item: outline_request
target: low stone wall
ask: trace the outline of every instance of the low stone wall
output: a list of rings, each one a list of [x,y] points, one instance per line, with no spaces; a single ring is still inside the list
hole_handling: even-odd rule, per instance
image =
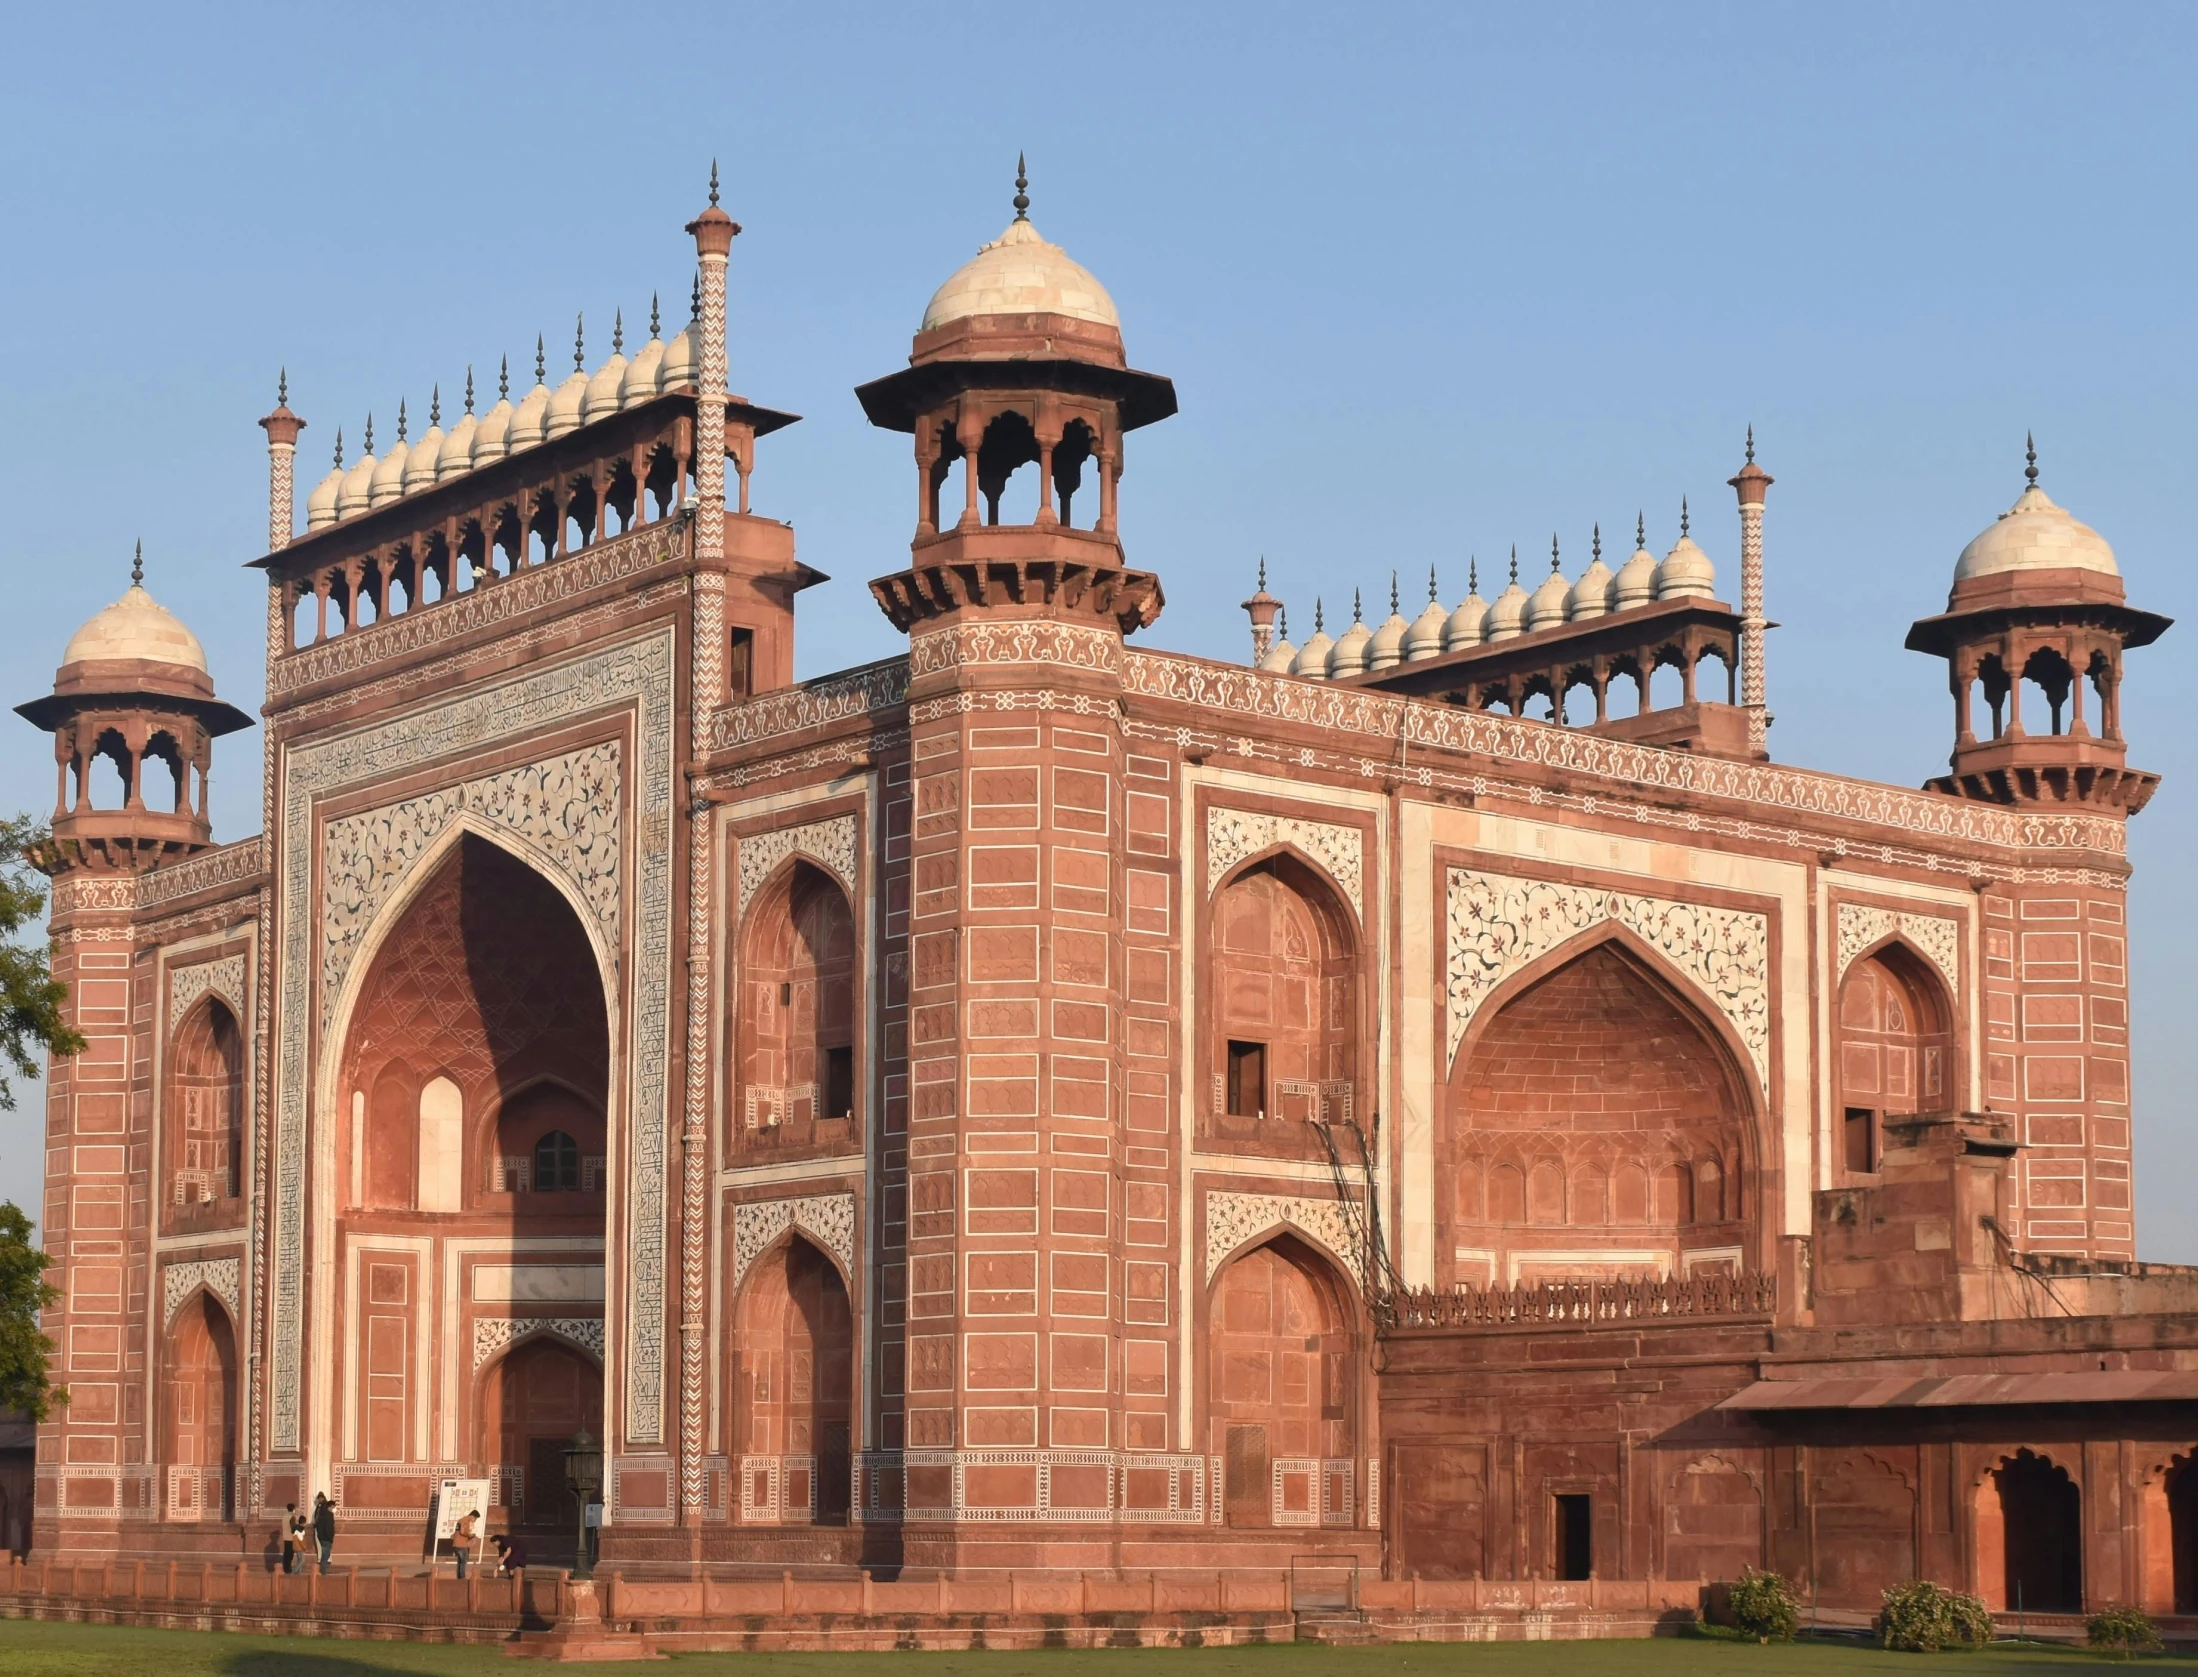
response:
[[[879,1582],[864,1574],[824,1577],[637,1577],[605,1573],[590,1593],[564,1573],[541,1570],[517,1579],[344,1569],[287,1575],[245,1565],[14,1563],[0,1580],[0,1615],[338,1638],[551,1644],[579,1618],[656,1652],[1190,1646],[1295,1641],[1482,1641],[1642,1637],[1692,1623],[1703,1589],[1697,1582],[1362,1580],[1351,1590],[1330,1576],[1316,1592],[1279,1570],[1157,1573],[1031,1572],[992,1578]]]

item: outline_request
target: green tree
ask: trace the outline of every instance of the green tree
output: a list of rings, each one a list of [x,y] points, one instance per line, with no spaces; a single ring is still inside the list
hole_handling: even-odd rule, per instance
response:
[[[81,1051],[84,1041],[66,1023],[67,987],[52,977],[48,945],[20,943],[16,935],[43,912],[47,897],[31,863],[50,851],[44,825],[29,817],[0,818],[0,1062],[0,1111],[14,1111],[17,1099],[8,1073],[35,1079],[42,1071],[39,1055],[48,1052],[67,1056]]]
[[[42,1278],[53,1257],[31,1244],[32,1221],[12,1202],[0,1202],[0,1407],[21,1411],[35,1421],[46,1419],[53,1402],[67,1402],[66,1391],[51,1387],[48,1367],[55,1343],[39,1331],[36,1312],[58,1301],[61,1293]]]

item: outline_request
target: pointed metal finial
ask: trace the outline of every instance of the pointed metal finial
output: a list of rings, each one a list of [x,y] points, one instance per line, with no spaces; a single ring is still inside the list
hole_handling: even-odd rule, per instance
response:
[[[430,419],[431,427],[438,427],[440,422],[439,397],[439,382],[431,386],[431,408]]]
[[[1560,568],[1559,550],[1557,534],[1553,532],[1552,543],[1552,574],[1556,574]]]
[[[719,205],[719,172],[717,158],[712,159],[709,189],[709,205],[714,208]]]
[[[2034,434],[2026,432],[2026,452],[2027,464],[2025,472],[2026,482],[2029,487],[2035,487],[2039,476],[2037,465],[2037,454],[2034,442]]]
[[[1288,638],[1287,617],[1287,609],[1286,605],[1280,608],[1278,612],[1278,634],[1280,639],[1285,642]]]
[[[1600,563],[1600,545],[1599,520],[1593,527],[1591,563]]]
[[[1393,568],[1392,573],[1391,602],[1391,616],[1399,615],[1399,595],[1398,572]]]
[[[1637,549],[1645,549],[1645,512],[1637,511]]]
[[[1477,595],[1477,555],[1469,557],[1469,595]]]
[[[474,412],[475,400],[473,367],[469,364],[467,370],[465,393],[465,411],[469,416]]]
[[[542,334],[538,333],[537,346],[537,384],[544,383],[546,376],[546,360],[544,338]]]
[[[1028,180],[1024,154],[1019,151],[1016,184],[1016,194],[1012,202],[1016,212],[1015,219],[1019,221],[1028,221],[1027,212],[1030,202],[1027,193]]]
[[[373,419],[370,411],[366,417],[364,433],[364,453],[368,456],[373,455]]]
[[[614,310],[614,326],[613,345],[614,355],[622,355],[622,342],[623,338],[622,319],[622,308]]]
[[[1513,543],[1510,550],[1510,562],[1509,579],[1511,586],[1516,587],[1518,578],[1518,569],[1516,544]]]
[[[1431,563],[1429,577],[1429,603],[1436,603],[1439,598],[1436,573],[1436,567]]]
[[[1681,536],[1684,540],[1689,534],[1689,512],[1686,498],[1683,494],[1682,503]]]
[[[341,470],[343,463],[343,443],[342,432],[340,426],[336,432],[333,465],[336,470]]]
[[[131,578],[133,586],[141,586],[143,577],[142,542],[141,537],[136,543]]]
[[[1261,555],[1258,563],[1257,584],[1258,591],[1264,592],[1267,586],[1267,576],[1266,563],[1263,555]]]
[[[1322,599],[1316,595],[1316,634],[1324,633],[1324,608]]]
[[[650,323],[650,335],[652,340],[658,339],[660,327],[658,294],[652,291]]]
[[[700,320],[700,297],[699,274],[698,270],[692,283],[691,294],[690,326],[698,324]]]
[[[1354,624],[1363,623],[1362,595],[1360,589],[1354,588],[1354,601],[1353,620]]]
[[[500,358],[499,391],[499,397],[500,401],[508,400],[508,386],[509,382],[508,365],[508,353]]]
[[[407,437],[407,417],[405,400],[400,398],[400,408],[397,423],[397,441],[401,443],[405,442]]]
[[[576,330],[574,360],[575,371],[584,371],[584,314],[576,314]]]
[[[278,407],[287,406],[287,377],[286,366],[279,371],[278,384]]]
[[[1755,454],[1752,429],[1752,422],[1747,426],[1746,441],[1746,464],[1754,464]]]

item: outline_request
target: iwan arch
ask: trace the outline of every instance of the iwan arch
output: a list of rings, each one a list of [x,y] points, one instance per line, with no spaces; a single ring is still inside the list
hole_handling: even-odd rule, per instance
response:
[[[51,1323],[74,1402],[42,1432],[38,1544],[88,1558],[247,1557],[283,1503],[334,1493],[352,1559],[408,1564],[439,1476],[492,1478],[490,1521],[554,1559],[575,1515],[556,1466],[578,1428],[607,1442],[603,1554],[635,1578],[811,1567],[883,1578],[1261,1574],[1315,1548],[1426,1582],[1714,1579],[1773,1564],[1837,1607],[1918,1571],[2026,1603],[2198,1605],[2175,1559],[2198,1538],[2198,1292],[2185,1272],[2138,1264],[2131,1213],[2125,825],[2153,789],[2120,738],[2121,657],[2168,626],[2126,603],[2114,553],[2035,484],[1960,557],[1946,611],[1915,623],[1908,644],[1947,659],[1956,712],[1950,772],[1912,791],[1772,763],[1763,660],[1763,468],[1738,470],[1737,610],[1696,537],[1505,588],[1293,643],[1262,584],[1246,662],[1140,649],[1164,591],[1124,550],[1127,436],[1174,414],[1171,383],[1132,367],[1106,290],[1030,224],[1017,218],[931,299],[904,366],[856,392],[873,422],[910,437],[917,503],[908,558],[871,585],[907,654],[805,683],[792,680],[798,597],[812,582],[788,526],[749,510],[761,442],[793,418],[728,393],[724,282],[735,226],[706,209],[692,321],[570,374],[350,456],[292,509],[298,414],[271,413],[263,837],[215,846],[203,810],[211,742],[247,721],[214,695],[197,642],[138,586],[80,631],[29,719],[56,735],[54,935],[88,1053],[53,1068],[47,1230],[68,1296]]]

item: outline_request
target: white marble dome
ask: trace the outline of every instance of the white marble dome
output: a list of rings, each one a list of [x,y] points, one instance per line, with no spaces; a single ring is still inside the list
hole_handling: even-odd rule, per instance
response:
[[[1478,595],[1476,582],[1471,584],[1469,593],[1452,612],[1446,624],[1444,635],[1445,652],[1460,650],[1481,644],[1486,636],[1490,606]]]
[[[2118,565],[2113,550],[2103,537],[2056,504],[2034,481],[2026,488],[2011,508],[1964,547],[1953,574],[1957,583],[1984,576],[2039,570],[2074,569],[2119,577]]]
[[[1646,546],[1644,536],[1636,550],[1619,569],[1613,580],[1610,609],[1621,611],[1648,603],[1655,597],[1657,558]]]
[[[1117,306],[1100,283],[1061,248],[1046,241],[1029,219],[1019,214],[999,239],[987,244],[938,288],[926,307],[919,331],[928,331],[959,319],[979,316],[1051,313],[1119,329]]]
[[[1335,643],[1320,626],[1316,615],[1316,630],[1299,651],[1292,671],[1296,676],[1311,679],[1328,679]]]
[[[1417,661],[1438,656],[1444,651],[1448,615],[1436,599],[1431,597],[1427,605],[1411,625],[1404,642],[1404,654],[1407,661]]]
[[[1655,597],[1661,599],[1689,596],[1713,597],[1715,590],[1715,575],[1713,563],[1688,534],[1683,533],[1676,544],[1658,565],[1655,574]]]
[[[1565,622],[1572,588],[1553,561],[1553,568],[1528,599],[1524,619],[1525,628],[1531,632],[1559,625]]]
[[[72,635],[63,653],[62,667],[89,661],[141,661],[181,667],[205,677],[209,672],[202,644],[178,618],[156,603],[139,582],[134,581],[122,597],[93,616]]]
[[[1511,578],[1505,589],[1490,606],[1486,620],[1486,640],[1491,643],[1515,638],[1523,633],[1528,604],[1528,595],[1517,583],[1515,558]]]
[[[401,434],[375,466],[370,479],[369,506],[378,508],[401,498],[405,491],[405,468],[410,452],[409,446]]]
[[[446,481],[463,474],[471,468],[478,421],[474,414],[466,411],[456,422],[443,440],[437,462],[437,481]]]
[[[332,469],[313,489],[308,496],[306,510],[308,530],[315,530],[339,521],[338,501],[345,475],[343,469],[339,466]]]

